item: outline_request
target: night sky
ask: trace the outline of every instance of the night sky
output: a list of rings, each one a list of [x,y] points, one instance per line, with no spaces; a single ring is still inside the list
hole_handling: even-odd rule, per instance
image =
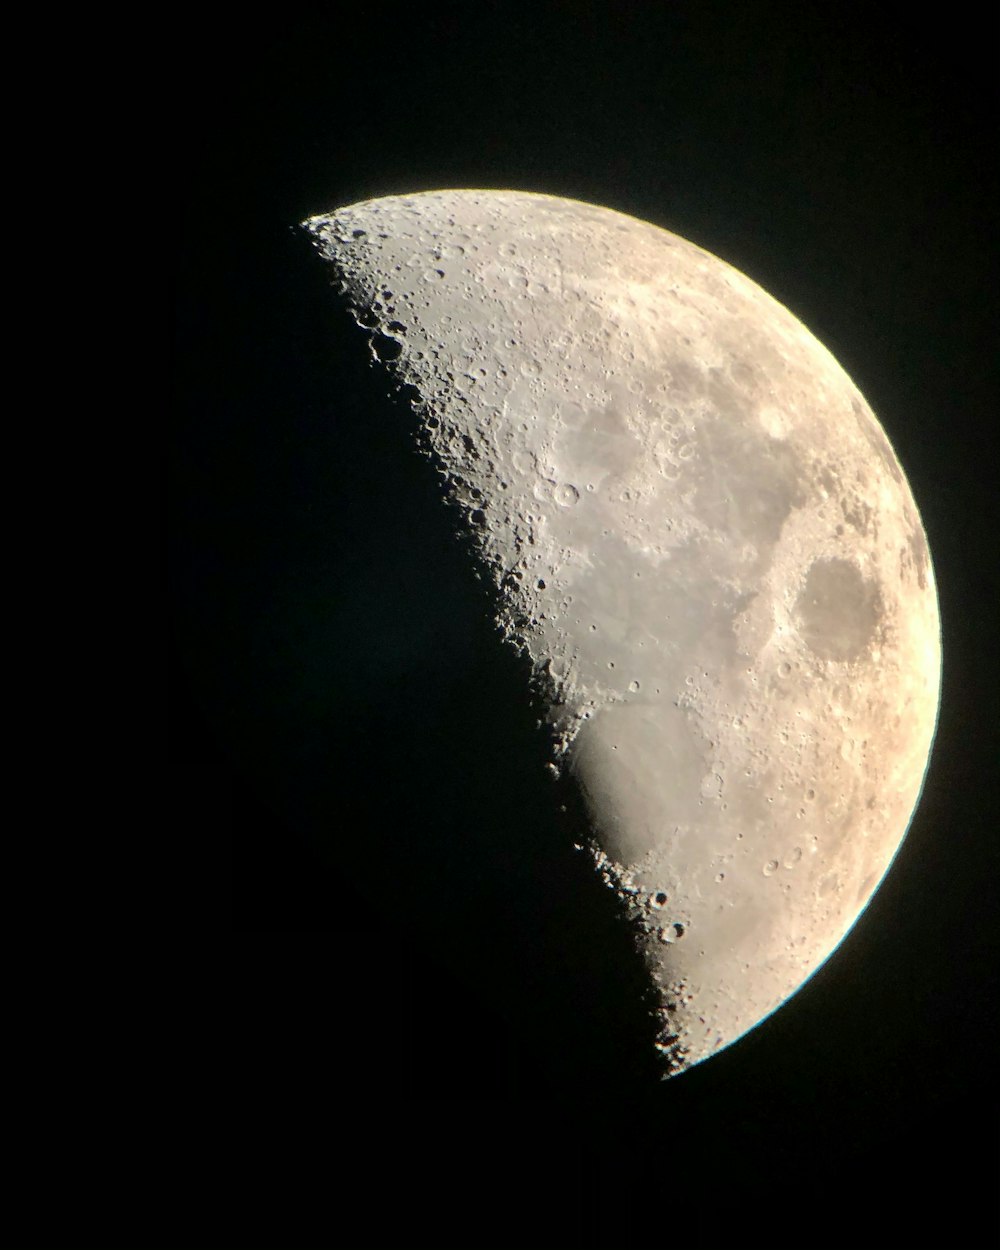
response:
[[[176,946],[157,966],[186,1055],[147,1132],[180,1168],[142,1245],[373,1249],[425,1241],[444,1250],[748,1247],[985,1247],[997,1238],[997,747],[987,689],[996,672],[996,286],[995,21],[915,17],[911,5],[574,3],[326,6],[171,11],[178,203],[168,512],[171,759],[167,795],[190,894]],[[296,222],[347,202],[440,187],[513,187],[592,201],[664,226],[730,262],[793,311],[831,351],[867,397],[901,460],[929,536],[943,619],[944,675],[939,730],[920,805],[892,871],[844,945],[785,1007],[736,1045],[675,1081],[657,1082],[639,999],[641,980],[608,893],[568,844],[540,766],[545,756],[514,657],[499,650],[427,469],[410,451],[405,424]]]

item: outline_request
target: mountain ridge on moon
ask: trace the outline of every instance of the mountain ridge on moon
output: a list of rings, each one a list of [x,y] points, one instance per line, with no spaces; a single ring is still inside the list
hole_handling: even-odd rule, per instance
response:
[[[437,469],[492,595],[500,635],[530,663],[535,697],[553,740],[551,770],[582,802],[589,828],[586,847],[632,922],[658,999],[657,1045],[670,1075],[730,1044],[775,1009],[831,954],[873,894],[901,843],[921,788],[937,714],[941,649],[933,570],[915,503],[891,446],[856,386],[829,353],[789,311],[729,265],[676,235],[599,206],[515,191],[441,191],[362,202],[303,223],[334,272],[372,351],[413,407],[418,442]]]

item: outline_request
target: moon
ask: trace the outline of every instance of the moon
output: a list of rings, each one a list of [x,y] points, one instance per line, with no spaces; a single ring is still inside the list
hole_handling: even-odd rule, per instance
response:
[[[846,371],[794,315],[731,265],[664,229],[597,205],[520,191],[446,190],[369,200],[304,222],[379,361],[410,406],[415,443],[434,464],[480,577],[490,586],[499,635],[519,653],[551,745],[550,771],[579,834],[577,845],[616,894],[650,978],[653,1039],[668,1077],[719,1052],[771,1014],[833,953],[877,889],[905,835],[922,787],[938,716],[941,658],[937,597],[928,543],[907,479],[875,415]]]

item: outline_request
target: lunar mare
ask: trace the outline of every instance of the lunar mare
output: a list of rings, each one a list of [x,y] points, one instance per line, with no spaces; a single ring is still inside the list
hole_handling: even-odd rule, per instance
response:
[[[878,886],[907,830],[928,763],[939,699],[940,631],[933,570],[917,508],[895,454],[863,396],[834,358],[790,312],[732,266],[666,230],[595,205],[512,191],[440,191],[357,203],[305,222],[384,366],[412,399],[420,445],[433,460],[474,544],[479,570],[494,586],[498,628],[530,662],[536,696],[553,735],[552,771],[580,797],[588,817],[587,849],[628,915],[657,993],[656,1043],[670,1075],[730,1044],[778,1007],[834,950]]]

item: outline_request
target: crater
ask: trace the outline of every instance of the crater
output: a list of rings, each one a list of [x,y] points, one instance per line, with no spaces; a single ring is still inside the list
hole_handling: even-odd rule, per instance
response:
[[[853,562],[840,558],[816,560],[810,567],[795,607],[801,635],[807,646],[821,659],[842,662],[858,659],[871,643],[883,611],[881,596],[876,583],[865,579]]]
[[[861,534],[866,534],[870,532],[874,510],[871,506],[859,499],[841,498],[840,505],[845,521]]]
[[[877,460],[882,464],[898,486],[905,485],[902,472],[894,451],[889,440],[877,419],[868,415],[857,399],[852,399],[852,406],[860,431],[868,443]]]
[[[924,532],[918,520],[914,519],[911,525],[908,540],[908,544],[915,569],[920,589],[925,590],[927,586],[927,573],[930,561],[928,545]]]

